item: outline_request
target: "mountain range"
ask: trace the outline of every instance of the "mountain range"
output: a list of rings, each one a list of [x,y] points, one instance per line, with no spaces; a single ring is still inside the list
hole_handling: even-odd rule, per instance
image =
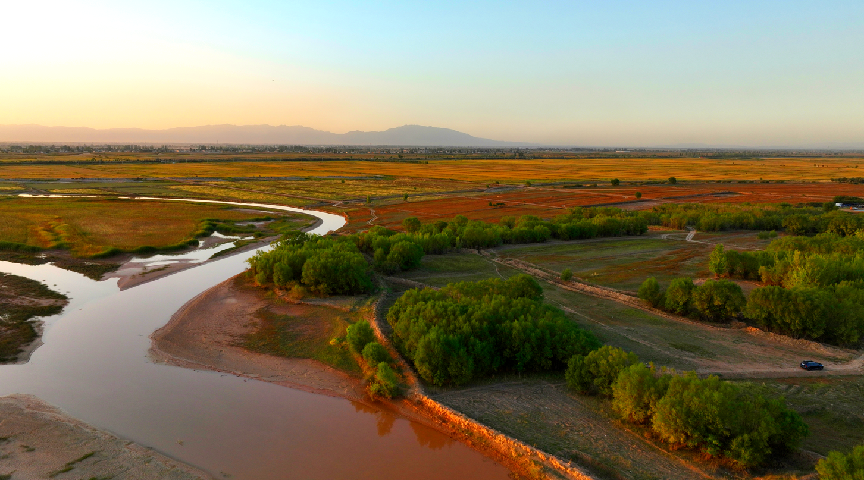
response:
[[[342,134],[333,133],[302,126],[245,125],[241,126],[224,124],[193,127],[181,127],[157,130],[134,128],[97,129],[85,127],[50,127],[38,125],[0,125],[0,142],[13,143],[47,143],[156,144],[232,144],[255,145],[323,145],[438,146],[467,147],[504,147],[527,146],[532,144],[499,141],[475,137],[452,129],[414,125],[406,125],[382,131],[352,131]]]

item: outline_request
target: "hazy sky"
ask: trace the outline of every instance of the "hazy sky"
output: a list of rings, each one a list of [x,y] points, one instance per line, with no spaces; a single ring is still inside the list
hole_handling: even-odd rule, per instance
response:
[[[589,145],[651,145],[690,142],[749,145],[795,145],[864,142],[864,3],[860,1],[632,1],[490,2],[200,1],[27,1],[5,2],[0,38],[0,124],[36,123],[45,125],[160,128],[224,123],[302,125],[339,133],[351,130],[380,130],[405,124],[447,127],[491,139]]]

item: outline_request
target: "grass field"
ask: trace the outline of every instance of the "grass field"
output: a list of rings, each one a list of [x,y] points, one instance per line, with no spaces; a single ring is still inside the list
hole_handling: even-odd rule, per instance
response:
[[[362,176],[379,175],[488,183],[498,181],[508,183],[551,181],[607,181],[615,177],[625,181],[663,181],[673,176],[681,180],[817,180],[826,181],[832,178],[864,176],[859,166],[864,162],[862,158],[790,158],[721,160],[700,158],[636,158],[618,159],[597,158],[591,159],[497,160],[431,160],[426,164],[399,162],[353,161],[322,161],[224,162],[202,163],[86,164],[30,165],[4,164],[0,178],[15,178],[162,177],[196,177]]]
[[[38,198],[0,197],[0,241],[9,242],[42,248],[67,248],[76,256],[85,257],[100,254],[112,248],[129,251],[146,246],[159,249],[174,246],[190,240],[199,232],[205,219],[216,219],[228,221],[242,221],[263,217],[265,213],[239,210],[221,206],[173,202],[120,200],[116,199],[66,198]]]
[[[346,312],[325,306],[305,305],[279,305],[279,314],[267,309],[259,310],[256,315],[260,323],[258,329],[247,337],[243,347],[261,353],[293,358],[306,358],[313,359],[355,376],[359,376],[363,373],[353,356],[345,346],[329,344],[331,338],[344,337],[348,326],[361,318],[357,312]]]
[[[864,410],[861,405],[864,394],[864,377],[821,377],[817,378],[786,378],[747,382],[748,386],[773,396],[785,398],[790,406],[800,413],[810,428],[810,436],[805,440],[804,448],[826,456],[828,452],[835,450],[847,453],[856,445],[864,444]]]

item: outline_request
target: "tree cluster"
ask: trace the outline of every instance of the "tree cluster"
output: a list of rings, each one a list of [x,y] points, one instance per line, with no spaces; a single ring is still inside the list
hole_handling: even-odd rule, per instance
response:
[[[825,233],[810,237],[784,237],[773,240],[765,252],[742,252],[724,249],[721,244],[716,247],[709,258],[709,268],[715,275],[735,278],[760,280],[767,285],[756,289],[748,297],[745,315],[766,329],[798,338],[806,338],[841,345],[855,345],[864,333],[864,236],[860,232],[853,235],[842,236],[835,233]]]
[[[679,278],[673,279],[664,291],[654,277],[650,277],[643,282],[638,291],[638,297],[653,307],[680,315],[697,317],[703,320],[715,322],[729,322],[742,312],[746,304],[746,299],[740,287],[736,283],[725,279],[705,281],[702,285],[696,286],[691,278]]]
[[[338,294],[349,295],[370,292],[373,287],[369,265],[355,244],[348,239],[301,235],[295,238],[281,240],[269,251],[261,251],[248,260],[251,273],[259,285],[273,285],[280,288],[304,287],[315,293],[326,295]]]
[[[412,362],[423,379],[436,385],[460,385],[477,378],[501,372],[528,372],[563,370],[568,360],[576,354],[584,354],[601,346],[593,335],[579,328],[558,309],[543,304],[542,289],[535,279],[526,275],[518,275],[506,280],[495,279],[451,284],[439,291],[430,288],[409,290],[392,306],[386,318],[393,329],[394,344]]]
[[[566,374],[568,387],[584,394],[598,394],[612,399],[613,410],[628,422],[649,426],[653,435],[674,447],[697,449],[710,456],[728,458],[738,466],[746,468],[761,465],[769,456],[786,453],[798,447],[809,431],[798,414],[788,408],[781,400],[767,399],[712,376],[700,380],[693,372],[679,375],[639,363],[636,355],[608,345],[585,355],[577,355],[570,361]]]

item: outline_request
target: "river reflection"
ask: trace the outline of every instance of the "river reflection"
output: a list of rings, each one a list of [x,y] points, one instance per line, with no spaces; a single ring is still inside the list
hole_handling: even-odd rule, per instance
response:
[[[507,469],[434,430],[389,413],[365,411],[348,401],[219,373],[154,364],[147,358],[151,332],[165,324],[182,305],[202,291],[242,271],[254,251],[221,259],[120,292],[115,280],[98,282],[51,265],[22,265],[0,261],[0,271],[41,280],[72,298],[62,314],[45,319],[44,345],[35,351],[27,364],[0,366],[0,394],[31,393],[84,421],[201,468],[220,478],[268,480],[292,478],[315,479],[508,479]],[[334,218],[327,218],[319,231],[332,230]],[[342,217],[326,213],[343,223]]]

